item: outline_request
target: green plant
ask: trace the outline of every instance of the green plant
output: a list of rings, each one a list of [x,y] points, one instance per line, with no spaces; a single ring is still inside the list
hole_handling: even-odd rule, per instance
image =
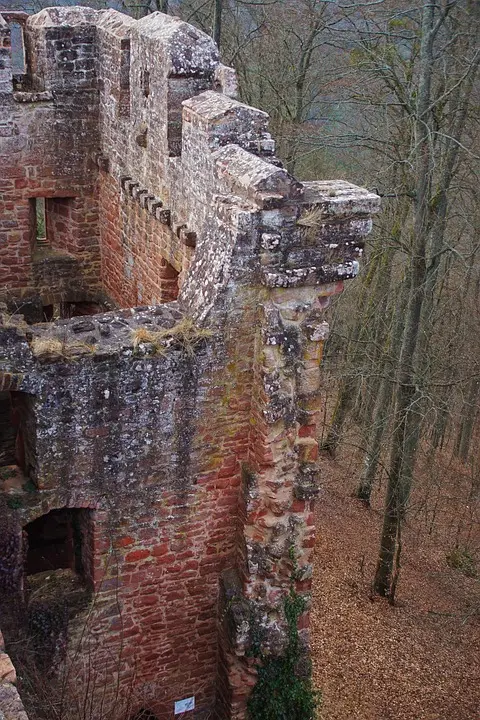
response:
[[[6,467],[0,468],[0,480],[7,480],[15,476],[17,471],[13,468],[8,466]]]
[[[20,497],[16,496],[12,496],[7,498],[7,506],[11,509],[18,509],[22,507],[22,501]]]
[[[284,609],[288,630],[288,639],[286,648],[282,656],[266,656],[261,651],[259,641],[254,644],[252,653],[260,662],[257,681],[248,702],[248,716],[250,720],[313,720],[320,700],[320,693],[313,689],[309,670],[306,674],[299,671],[301,664],[305,662],[305,656],[301,646],[298,630],[298,619],[306,608],[306,600],[296,593],[292,585],[289,594],[284,601]]]
[[[22,490],[27,493],[33,493],[37,492],[37,488],[35,484],[33,483],[31,479],[28,479],[22,486]]]
[[[469,549],[465,547],[456,545],[446,556],[447,564],[452,568],[458,570],[468,577],[476,577],[477,573],[475,562],[475,560]]]

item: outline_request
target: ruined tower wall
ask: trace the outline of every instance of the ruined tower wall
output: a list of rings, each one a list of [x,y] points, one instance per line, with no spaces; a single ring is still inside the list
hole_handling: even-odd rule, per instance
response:
[[[39,29],[30,19],[29,32],[25,33],[27,56],[31,61],[28,83],[29,91],[18,90],[3,95],[0,112],[2,120],[2,194],[0,211],[1,255],[0,284],[9,288],[12,295],[25,299],[40,293],[46,306],[54,296],[67,295],[74,300],[76,286],[83,286],[77,294],[83,295],[86,289],[98,290],[99,247],[94,190],[96,177],[95,152],[98,147],[98,106],[92,69],[71,69],[93,67],[94,46],[92,32],[69,27],[68,32],[54,26]],[[60,255],[46,259],[36,247],[34,202],[36,198],[62,198],[67,207],[52,209],[50,231],[52,247],[61,252],[75,250],[74,272],[71,263]],[[60,276],[51,284],[52,277],[48,277],[48,266],[56,266],[51,274]],[[62,224],[55,215],[63,216],[68,222]],[[74,234],[72,223],[78,225]],[[74,62],[68,58],[78,56]],[[91,201],[81,200],[89,196]]]
[[[85,693],[94,663],[98,692],[123,720],[121,704],[131,699],[130,714],[147,707],[161,720],[172,717],[174,700],[196,696],[195,718],[245,718],[246,700],[257,675],[249,653],[254,635],[266,652],[281,655],[285,648],[286,626],[283,602],[292,585],[308,597],[314,540],[313,503],[318,490],[317,443],[321,352],[327,329],[323,314],[331,296],[341,291],[343,280],[352,277],[379,198],[344,182],[299,183],[276,160],[265,113],[237,102],[233,72],[221,65],[212,39],[179,20],[156,13],[137,22],[115,11],[58,8],[45,10],[25,22],[28,74],[11,85],[7,54],[3,55],[1,156],[10,164],[2,189],[3,254],[16,263],[2,265],[9,295],[39,298],[41,305],[104,295],[121,308],[105,313],[26,326],[21,317],[2,310],[0,387],[20,408],[14,429],[24,454],[2,474],[0,508],[8,521],[0,537],[10,556],[0,580],[27,617],[44,621],[46,608],[33,601],[46,579],[25,572],[22,528],[53,511],[74,511],[78,561],[58,569],[92,595],[84,607],[76,604],[67,623],[47,624],[46,647],[56,638],[47,662],[55,667],[75,658],[72,693]],[[32,197],[46,196],[47,249],[32,232]],[[299,620],[299,629],[308,648],[308,610]],[[61,598],[72,608],[70,589]]]

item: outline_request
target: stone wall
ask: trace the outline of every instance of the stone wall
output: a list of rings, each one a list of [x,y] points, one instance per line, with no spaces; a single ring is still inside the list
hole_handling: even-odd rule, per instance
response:
[[[257,673],[248,651],[260,628],[264,652],[282,654],[286,635],[283,601],[293,582],[297,592],[309,596],[314,540],[313,504],[319,488],[317,430],[322,345],[328,331],[323,312],[346,279],[354,276],[378,197],[344,182],[299,183],[277,161],[266,114],[236,101],[234,71],[221,65],[213,40],[180,20],[157,13],[137,21],[117,12],[68,7],[45,10],[23,21],[27,63],[26,76],[12,79],[8,51],[10,12],[0,26],[0,159],[5,170],[0,185],[0,287],[5,288],[1,317],[0,391],[12,394],[22,411],[12,418],[16,460],[0,469],[0,546],[5,553],[0,580],[5,589],[2,609],[7,646],[25,626],[45,635],[44,665],[56,676],[68,665],[73,700],[88,692],[95,672],[94,713],[109,707],[112,719],[127,720],[143,707],[162,720],[173,717],[174,702],[195,695],[194,718],[245,718],[247,699]],[[85,560],[56,568],[46,577],[25,573],[26,526],[61,507],[79,511],[65,553]],[[69,302],[114,308],[85,318],[61,316]],[[46,197],[46,242],[38,240],[32,202]],[[299,629],[308,649],[308,611],[299,619]],[[47,318],[45,306],[57,308]]]
[[[0,718],[7,720],[28,720],[28,718],[16,686],[17,682],[17,677],[15,669],[8,654],[5,653],[5,645],[3,637],[0,631]]]

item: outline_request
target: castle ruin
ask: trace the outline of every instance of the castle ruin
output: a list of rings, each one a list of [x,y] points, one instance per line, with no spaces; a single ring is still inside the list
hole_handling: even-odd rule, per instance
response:
[[[0,604],[6,647],[0,647],[0,718],[25,720],[21,683],[7,654],[17,634],[30,637],[49,674],[69,659],[75,666],[76,689],[83,686],[91,703],[128,702],[131,719],[142,709],[161,720],[194,703],[184,717],[243,720],[256,673],[251,648],[254,638],[266,654],[281,655],[286,643],[285,598],[293,589],[307,600],[297,628],[308,651],[308,605],[315,534],[313,504],[319,488],[317,424],[322,412],[320,362],[328,327],[323,317],[330,300],[357,271],[359,256],[380,201],[376,195],[342,181],[297,182],[276,159],[266,113],[238,102],[235,72],[222,64],[210,37],[175,17],[154,13],[137,21],[114,10],[58,6],[31,16],[16,12],[0,13]],[[22,25],[26,71],[12,73],[10,40],[12,23]]]

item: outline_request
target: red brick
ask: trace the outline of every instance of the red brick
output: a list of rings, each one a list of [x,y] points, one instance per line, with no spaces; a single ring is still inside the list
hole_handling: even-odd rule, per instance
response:
[[[131,552],[126,555],[125,560],[127,562],[136,562],[142,560],[146,558],[150,555],[150,551],[145,549],[139,549]]]

